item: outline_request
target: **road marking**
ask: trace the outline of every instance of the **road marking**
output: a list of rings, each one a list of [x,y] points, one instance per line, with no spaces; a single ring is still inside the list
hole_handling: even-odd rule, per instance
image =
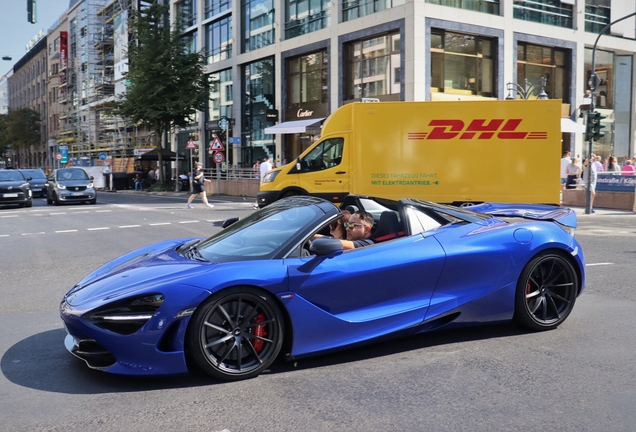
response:
[[[585,265],[587,266],[601,266],[614,265],[614,263],[604,262],[606,263],[589,263]]]
[[[71,213],[71,215],[81,214],[85,214],[90,212],[88,211],[73,211],[75,212]]]
[[[35,233],[24,233],[20,234],[23,236],[34,235],[42,235],[46,233],[44,232],[39,232]]]
[[[18,215],[4,215],[0,217],[4,218],[7,218],[18,217]]]
[[[0,237],[8,237],[11,235],[0,235]]]
[[[167,225],[171,225],[171,223],[153,223],[148,225],[152,226],[156,226]]]
[[[107,230],[111,228],[109,227],[100,227],[96,228],[89,228],[86,230],[90,231],[101,230]]]
[[[65,212],[57,212],[53,213],[53,212],[49,214],[51,215],[64,215],[67,213]]]
[[[113,210],[97,210],[94,212],[99,213],[106,212],[110,212]]]
[[[139,227],[142,225],[128,225],[124,226],[119,226],[119,228],[128,228]]]
[[[62,230],[58,231],[55,231],[55,233],[63,233],[78,232],[78,230]]]
[[[183,221],[177,222],[180,224],[196,223],[200,222],[197,220],[195,221]]]

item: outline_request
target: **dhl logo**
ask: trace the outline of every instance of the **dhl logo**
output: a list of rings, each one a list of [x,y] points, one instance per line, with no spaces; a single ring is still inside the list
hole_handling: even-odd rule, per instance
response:
[[[482,119],[474,119],[466,128],[464,121],[457,119],[452,119],[448,120],[431,120],[428,126],[433,127],[432,131],[428,132],[408,132],[408,140],[447,140],[459,137],[459,139],[474,139],[477,135],[477,139],[491,139],[496,135],[498,139],[511,140],[534,139],[547,139],[547,132],[532,132],[516,131],[523,119],[493,119],[489,121]]]

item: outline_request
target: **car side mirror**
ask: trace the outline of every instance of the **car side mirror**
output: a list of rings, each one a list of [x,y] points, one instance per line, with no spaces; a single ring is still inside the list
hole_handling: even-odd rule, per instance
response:
[[[234,217],[225,220],[222,225],[222,228],[226,228],[230,226],[239,220],[239,218],[238,217]]]
[[[343,246],[341,241],[337,239],[325,237],[322,237],[317,239],[312,242],[312,250],[316,255],[323,256],[331,255],[335,256],[340,255],[343,251]]]

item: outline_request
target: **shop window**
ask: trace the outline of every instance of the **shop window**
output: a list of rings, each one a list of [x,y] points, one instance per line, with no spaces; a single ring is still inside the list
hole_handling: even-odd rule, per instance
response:
[[[474,11],[498,15],[500,14],[500,0],[426,0],[427,3],[435,4],[439,5],[452,7]]]
[[[540,82],[542,77],[546,79],[546,84],[544,89],[550,99],[561,99],[568,102],[570,98],[569,85],[569,61],[570,55],[568,50],[544,46],[535,45],[519,42],[517,48],[517,83],[522,83],[526,80],[531,83],[535,83]],[[540,85],[535,85],[536,91],[532,97],[536,97],[540,89]]]

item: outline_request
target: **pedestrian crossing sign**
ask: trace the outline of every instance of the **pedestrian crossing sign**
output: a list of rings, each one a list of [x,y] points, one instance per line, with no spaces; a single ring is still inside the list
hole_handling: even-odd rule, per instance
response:
[[[210,146],[210,151],[224,151],[225,149],[220,140],[218,136],[215,136],[213,141],[211,145]]]

